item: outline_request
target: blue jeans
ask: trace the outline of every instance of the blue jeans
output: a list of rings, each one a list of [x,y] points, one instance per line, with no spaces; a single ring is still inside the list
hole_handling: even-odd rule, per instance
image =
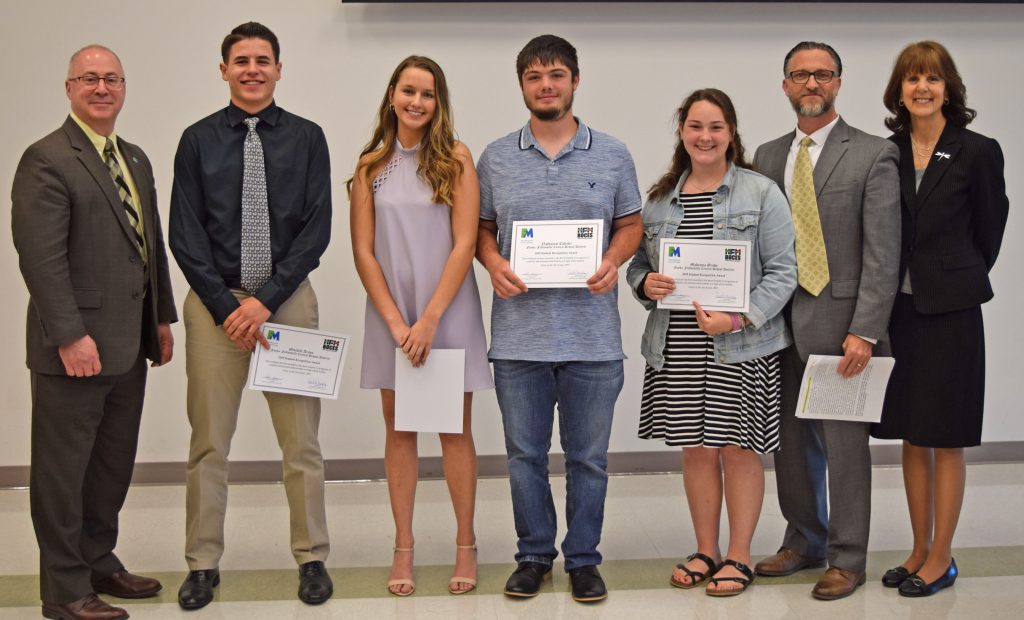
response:
[[[557,522],[548,476],[548,457],[553,429],[554,407],[558,408],[561,445],[566,457],[566,505],[567,533],[562,543],[566,571],[585,566],[600,564],[602,558],[597,549],[601,536],[607,487],[607,455],[615,402],[624,382],[622,360],[595,362],[540,362],[509,360],[493,360],[497,398],[503,420],[515,524],[518,540],[517,562],[527,561],[550,565],[558,554],[555,545]]]

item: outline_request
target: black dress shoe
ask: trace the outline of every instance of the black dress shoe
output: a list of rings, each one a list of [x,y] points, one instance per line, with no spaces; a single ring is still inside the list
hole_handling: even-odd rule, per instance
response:
[[[909,597],[923,597],[930,596],[942,589],[953,585],[958,575],[958,569],[954,559],[945,573],[934,581],[930,583],[925,583],[923,579],[915,573],[910,576],[899,585],[899,595]]]
[[[883,586],[891,588],[897,588],[905,580],[911,576],[911,572],[903,566],[897,566],[897,567],[887,570],[884,574],[881,580]]]
[[[585,603],[592,603],[604,600],[608,595],[605,584],[596,566],[591,565],[568,571],[572,587],[572,597],[574,601]]]
[[[129,614],[122,608],[111,606],[98,597],[93,592],[80,599],[64,604],[42,603],[42,617],[56,620],[125,620],[129,618]]]
[[[545,576],[552,570],[550,565],[533,562],[520,562],[516,569],[508,579],[504,589],[504,595],[512,597],[533,597],[538,594]]]
[[[120,598],[133,599],[144,598],[155,596],[162,588],[162,584],[156,579],[132,574],[123,570],[104,577],[98,577],[94,575],[91,580],[91,584],[95,592]]]
[[[213,588],[220,584],[219,569],[196,570],[190,571],[178,591],[178,602],[181,609],[192,610],[199,609],[209,604],[213,599]]]
[[[333,583],[325,568],[324,561],[310,561],[299,566],[299,581],[298,598],[303,602],[310,605],[324,604],[333,594]]]

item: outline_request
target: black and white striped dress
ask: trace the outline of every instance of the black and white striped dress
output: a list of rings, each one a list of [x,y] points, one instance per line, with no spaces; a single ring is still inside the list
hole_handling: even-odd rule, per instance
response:
[[[696,446],[717,447],[736,445],[762,454],[777,451],[779,444],[780,366],[778,353],[736,364],[719,364],[715,362],[713,339],[699,328],[694,312],[672,310],[670,318],[664,353],[665,361],[660,372],[646,366],[643,389],[639,433],[640,438],[663,440],[667,445],[690,447]],[[685,214],[675,238],[711,239],[713,230],[712,193],[690,194],[680,193],[679,202]]]

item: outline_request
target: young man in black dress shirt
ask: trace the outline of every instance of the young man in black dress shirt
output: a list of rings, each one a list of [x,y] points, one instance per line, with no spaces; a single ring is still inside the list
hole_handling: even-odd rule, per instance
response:
[[[278,38],[262,24],[250,22],[235,28],[222,43],[221,77],[229,84],[230,105],[185,129],[176,154],[169,229],[169,245],[191,288],[183,305],[186,329],[187,409],[192,430],[187,471],[186,558],[190,572],[179,591],[179,605],[188,610],[208,605],[220,578],[218,566],[224,548],[224,520],[227,498],[227,459],[253,347],[268,346],[260,326],[267,321],[308,328],[318,327],[317,298],[307,278],[329,243],[331,212],[329,154],[321,127],[277,107],[272,96],[281,74]],[[317,436],[320,413],[319,399],[269,392],[264,393],[282,452],[284,481],[290,512],[292,553],[300,567],[299,598],[310,605],[329,600],[334,589],[323,563],[330,551],[324,503],[324,467]]]

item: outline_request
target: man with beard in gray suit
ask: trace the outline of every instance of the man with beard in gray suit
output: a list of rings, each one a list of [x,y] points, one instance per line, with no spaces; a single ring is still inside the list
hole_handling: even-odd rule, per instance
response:
[[[850,127],[838,115],[833,104],[841,86],[842,62],[833,48],[825,43],[801,42],[785,57],[783,88],[797,114],[797,129],[757,148],[753,166],[785,188],[792,207],[796,242],[799,286],[785,312],[795,343],[782,353],[782,391],[781,444],[775,460],[780,507],[788,525],[780,551],[755,566],[759,575],[780,576],[829,564],[811,593],[816,599],[831,600],[849,596],[864,580],[870,516],[871,470],[867,423],[797,419],[795,415],[799,388],[809,354],[842,356],[838,371],[847,379],[861,373],[872,355],[889,355],[886,330],[897,287],[900,234],[898,151],[893,143]]]

